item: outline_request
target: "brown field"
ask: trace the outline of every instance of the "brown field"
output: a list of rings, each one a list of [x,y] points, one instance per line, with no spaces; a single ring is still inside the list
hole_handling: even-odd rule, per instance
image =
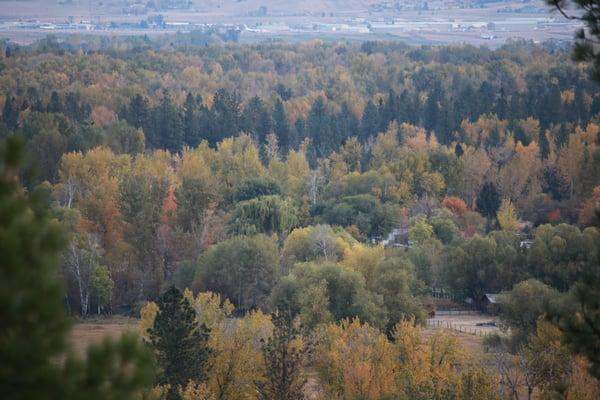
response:
[[[100,343],[106,337],[117,338],[126,332],[137,331],[137,320],[131,318],[121,317],[112,317],[99,319],[78,321],[74,324],[69,337],[69,341],[74,351],[78,354],[84,355],[86,348],[90,345]]]
[[[79,321],[75,323],[69,337],[69,340],[74,350],[80,354],[84,354],[86,349],[89,345],[99,343],[106,337],[117,338],[122,334],[128,332],[137,332],[137,319],[122,317],[113,317]],[[483,354],[483,341],[486,334],[500,332],[496,327],[476,327],[475,323],[490,320],[486,316],[476,315],[451,315],[449,316],[439,316],[429,321],[443,321],[439,324],[430,322],[424,332],[425,337],[429,337],[436,332],[442,329],[448,329],[447,321],[451,323],[451,327],[450,331],[455,335],[462,347],[475,356],[479,356]]]

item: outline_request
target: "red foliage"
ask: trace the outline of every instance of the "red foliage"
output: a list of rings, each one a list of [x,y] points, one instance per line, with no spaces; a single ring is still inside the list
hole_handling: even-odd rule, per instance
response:
[[[557,222],[559,221],[561,217],[561,213],[559,209],[557,208],[548,213],[547,216],[547,221],[553,223],[553,222]]]

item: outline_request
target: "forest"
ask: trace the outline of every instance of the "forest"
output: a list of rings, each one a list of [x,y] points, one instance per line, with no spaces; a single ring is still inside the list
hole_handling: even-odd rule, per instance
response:
[[[139,318],[139,334],[153,352],[156,374],[140,369],[135,376],[114,376],[115,398],[232,399],[599,399],[600,363],[594,333],[600,322],[597,310],[600,293],[585,285],[598,280],[600,241],[595,212],[600,206],[600,91],[588,63],[573,63],[570,52],[547,43],[511,42],[496,50],[471,46],[413,47],[391,42],[326,42],[194,45],[184,34],[166,39],[130,38],[47,38],[28,46],[4,46],[0,60],[0,130],[4,159],[0,172],[0,204],[20,201],[35,210],[40,233],[57,228],[63,241],[54,249],[37,246],[60,266],[58,275],[43,271],[66,292],[54,304],[63,319],[122,314]],[[465,350],[451,332],[426,333],[427,318],[449,304],[497,314],[502,334],[485,338],[486,360]],[[139,340],[130,337],[110,349],[151,364]],[[19,225],[30,216],[18,207],[0,217]],[[56,398],[68,398],[93,377],[81,376]],[[11,255],[11,243],[0,229],[0,249]],[[484,302],[488,294],[499,295],[494,311]],[[97,359],[96,367],[108,369],[111,362]],[[23,230],[23,243],[37,239]]]

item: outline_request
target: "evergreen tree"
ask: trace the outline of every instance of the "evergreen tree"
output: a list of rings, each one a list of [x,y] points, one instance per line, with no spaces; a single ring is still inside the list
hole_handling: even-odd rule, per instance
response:
[[[343,102],[341,112],[336,119],[337,120],[340,133],[339,137],[344,141],[348,138],[353,137],[357,137],[359,132],[359,123],[358,119],[353,112],[347,102]]]
[[[200,108],[202,103],[200,97],[195,98],[191,93],[188,93],[184,106],[183,126],[184,128],[184,142],[187,146],[196,147],[200,142],[200,136],[201,110]]]
[[[441,88],[440,84],[436,82],[433,89],[429,94],[425,105],[423,127],[428,131],[428,135],[438,124],[439,117],[440,111],[439,106],[439,102],[441,95]]]
[[[304,358],[304,351],[300,342],[299,330],[295,327],[293,319],[289,313],[276,312],[272,317],[274,328],[273,335],[263,347],[262,352],[266,367],[266,381],[259,384],[259,392],[261,400],[303,400],[303,388],[305,381],[302,375],[302,369]]]
[[[388,95],[385,105],[382,110],[381,118],[383,126],[382,131],[385,131],[391,122],[397,119],[399,112],[400,103],[400,99],[398,95],[390,88]]]
[[[19,114],[17,106],[16,106],[14,97],[9,95],[6,99],[3,110],[2,117],[4,122],[9,129],[13,129],[17,127],[18,119]]]
[[[362,143],[365,143],[369,137],[375,135],[378,131],[378,113],[377,108],[373,102],[369,100],[366,105],[363,114],[361,122],[360,133],[359,138]]]
[[[299,117],[294,124],[293,134],[290,140],[290,145],[295,148],[300,145],[300,143],[307,137],[306,130],[306,123],[305,118]]]
[[[59,113],[63,112],[63,106],[59,96],[57,92],[53,91],[50,98],[49,102],[47,106],[47,112],[52,113]]]
[[[452,141],[452,117],[451,102],[442,99],[440,103],[440,109],[439,116],[435,130],[436,137],[439,143],[446,145]]]
[[[154,124],[149,136],[149,140],[154,147],[168,150],[174,153],[181,151],[184,139],[183,120],[179,109],[173,104],[169,95],[165,94],[160,103],[154,110]]]
[[[245,132],[249,134],[255,138],[259,138],[258,128],[260,115],[262,111],[263,107],[262,100],[257,96],[253,96],[250,100],[245,106],[241,116],[240,123],[240,129]]]
[[[544,129],[541,129],[539,133],[539,146],[540,156],[543,160],[547,159],[549,154],[550,154],[550,144],[548,140],[547,135]]]
[[[209,142],[213,146],[224,138],[233,136],[239,133],[240,121],[240,112],[241,100],[239,94],[235,93],[231,93],[225,89],[219,89],[215,94],[213,100],[213,105],[211,111],[211,118],[209,138]]]
[[[336,148],[336,141],[331,128],[330,119],[323,98],[319,97],[314,102],[309,114],[307,122],[307,130],[311,140],[311,147],[314,153],[317,158],[326,156],[334,149]]]
[[[178,289],[172,286],[157,300],[158,311],[152,327],[148,330],[149,344],[155,353],[160,370],[157,383],[163,385],[170,385],[167,395],[167,399],[180,399],[179,389],[184,387],[190,382],[201,383],[206,380],[206,374],[207,362],[210,352],[207,341],[209,331],[204,325],[200,326],[196,320],[195,312],[189,302]]]
[[[495,105],[494,110],[499,119],[507,119],[508,117],[508,112],[509,106],[504,87],[502,86],[500,90],[500,93]]]
[[[286,115],[283,103],[280,99],[277,99],[274,106],[273,115],[273,129],[278,141],[279,146],[282,153],[286,154],[289,148],[290,144],[290,127],[289,122]]]
[[[150,117],[150,111],[148,101],[146,98],[141,95],[137,94],[132,98],[130,102],[129,107],[125,107],[120,114],[121,118],[123,118],[132,126],[136,128],[142,128],[146,131]]]
[[[572,125],[565,122],[561,124],[561,125],[555,140],[555,143],[558,149],[562,148],[568,141],[569,139],[569,133],[572,128]]]
[[[496,99],[496,91],[492,85],[488,81],[484,81],[481,85],[478,91],[475,96],[478,111],[474,118],[476,118],[483,114],[491,113]]]
[[[456,143],[455,148],[455,155],[459,158],[464,154],[464,150],[461,144],[460,143]]]
[[[486,182],[482,187],[476,202],[477,210],[483,215],[489,218],[495,218],[501,202],[500,195],[494,183],[490,182]]]
[[[267,108],[263,105],[258,116],[258,122],[257,129],[259,141],[259,144],[263,144],[266,143],[266,138],[268,134],[272,133],[273,129],[273,123],[272,119],[271,114]]]
[[[150,354],[135,337],[125,336],[118,342],[107,340],[102,344],[89,349],[86,359],[82,360],[69,355],[66,343],[69,325],[68,319],[64,312],[62,289],[58,271],[60,256],[66,243],[64,232],[57,222],[50,218],[46,193],[39,189],[28,195],[19,186],[17,176],[22,159],[22,143],[13,137],[1,146],[0,155],[0,251],[2,262],[0,266],[0,369],[0,392],[4,398],[18,400],[45,399],[54,400],[103,399],[116,400],[140,396],[144,388],[151,383],[153,374]],[[65,362],[56,362],[66,354]]]

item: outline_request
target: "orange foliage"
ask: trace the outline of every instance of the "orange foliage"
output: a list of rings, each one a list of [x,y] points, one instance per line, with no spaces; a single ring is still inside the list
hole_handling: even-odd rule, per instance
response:
[[[454,214],[460,217],[462,217],[467,210],[466,204],[463,200],[458,197],[451,197],[453,196],[444,198],[443,203],[442,201],[443,206],[450,210]]]
[[[163,224],[167,224],[175,218],[177,206],[173,185],[168,190],[167,195],[166,195],[162,205],[162,212],[161,221]]]

